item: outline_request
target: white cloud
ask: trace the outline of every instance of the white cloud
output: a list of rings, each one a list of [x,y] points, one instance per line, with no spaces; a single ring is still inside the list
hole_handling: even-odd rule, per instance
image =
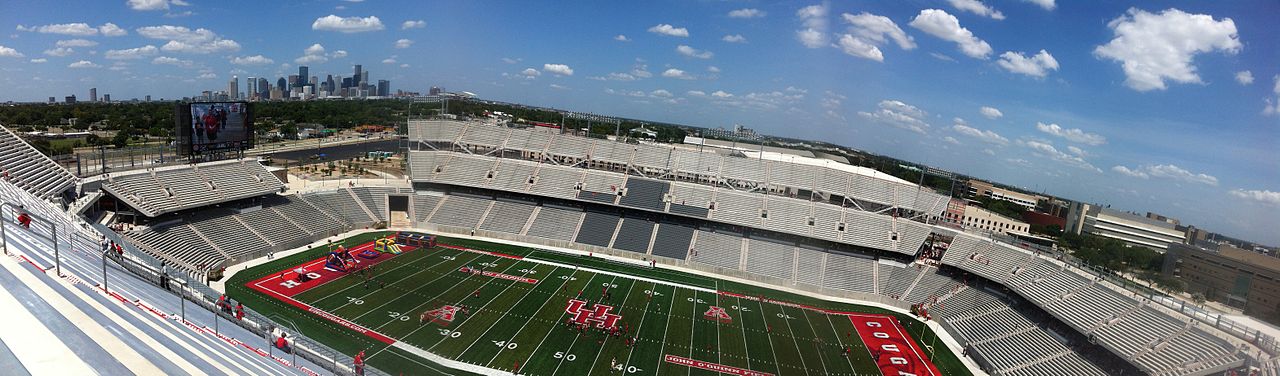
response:
[[[43,51],[43,54],[50,56],[63,57],[70,55],[74,53],[74,49],[68,48],[63,47],[61,48],[56,48]]]
[[[1267,190],[1251,190],[1235,189],[1228,192],[1233,196],[1239,198],[1258,202],[1274,206],[1280,206],[1280,192],[1278,192]]]
[[[961,143],[953,137],[949,136],[945,136],[943,140],[948,143],[955,145],[961,145]]]
[[[613,39],[616,41],[626,42],[630,41],[626,36],[622,34],[617,34]]]
[[[726,35],[721,38],[721,40],[730,43],[746,43],[747,41],[745,37],[739,34],[733,34],[731,35]]]
[[[191,67],[194,63],[193,61],[174,58],[172,57],[160,56],[152,60],[152,64],[161,64],[178,66],[183,67]]]
[[[506,57],[504,57],[501,59],[504,63],[509,64],[514,64],[519,62],[523,60],[519,58],[514,59]]]
[[[1160,178],[1215,186],[1219,185],[1217,177],[1202,173],[1194,173],[1175,165],[1169,164],[1163,165],[1144,165],[1133,168],[1118,165],[1112,167],[1112,171],[1131,177],[1143,179],[1156,178]]]
[[[995,119],[1003,117],[1003,113],[998,109],[992,107],[984,106],[980,108],[980,113],[985,117],[989,119]]]
[[[193,30],[182,26],[162,25],[139,28],[135,30],[143,37],[154,39],[169,40],[166,44],[160,47],[163,51],[201,54],[234,52],[240,50],[240,45],[233,40],[222,38],[212,31],[207,29],[201,28]]]
[[[842,34],[836,43],[836,47],[845,53],[851,56],[872,60],[879,62],[883,62],[883,53],[878,47],[867,42],[860,38],[856,38],[849,34]]]
[[[158,54],[159,49],[152,45],[147,45],[142,47],[118,50],[108,50],[104,55],[105,59],[118,60],[125,60],[140,59],[144,57],[152,56]]]
[[[956,43],[964,54],[973,58],[986,59],[992,52],[990,45],[978,38],[969,30],[960,26],[957,18],[943,10],[937,9],[924,9],[908,24],[913,27],[938,38]]]
[[[695,58],[702,59],[708,59],[712,58],[714,54],[708,51],[696,49],[687,45],[680,45],[676,47],[676,51],[682,55]]]
[[[720,90],[718,90],[710,94],[711,96],[716,98],[725,99],[734,97],[734,95]]]
[[[560,76],[573,76],[574,70],[567,65],[563,64],[544,64],[543,69],[544,72],[554,74]]]
[[[562,90],[571,90],[569,87],[557,84],[550,84],[549,87],[553,89]]]
[[[325,49],[320,43],[316,43],[304,49],[304,55],[294,60],[296,64],[311,64],[327,62],[329,58],[325,56]]]
[[[879,108],[875,113],[863,112],[858,112],[859,116],[870,121],[893,126],[922,134],[930,127],[928,123],[923,120],[928,116],[926,112],[916,107],[897,100],[884,100],[878,103]]]
[[[1275,98],[1269,98],[1265,99],[1266,106],[1263,111],[1263,114],[1268,116],[1280,114],[1280,74],[1273,77],[1274,84],[1273,91]]]
[[[0,46],[0,57],[5,57],[22,58],[26,56],[12,48],[4,46]]]
[[[128,35],[128,32],[113,23],[106,23],[99,27],[99,30],[103,36],[112,37]]]
[[[335,58],[344,58],[344,57],[348,56],[348,52],[344,50],[337,50],[330,54],[330,57]]]
[[[682,27],[678,28],[668,24],[658,24],[648,29],[647,31],[656,34],[675,37],[689,37],[688,29]]]
[[[426,28],[426,22],[422,20],[407,20],[402,23],[401,28],[402,30],[407,29]]]
[[[708,72],[713,73],[720,73],[721,71],[721,69],[716,66],[708,66],[707,69]]]
[[[411,47],[414,42],[414,41],[407,39],[400,39],[395,42],[394,47],[394,48],[399,49],[406,49],[410,47]]]
[[[216,79],[217,75],[213,73],[209,72],[207,72],[198,76],[197,78],[202,79]]]
[[[321,55],[325,53],[325,48],[320,44],[317,43],[310,46],[304,50],[304,55]]]
[[[665,98],[669,98],[673,96],[673,94],[666,90],[662,89],[658,89],[651,92],[649,94],[654,97]]]
[[[996,63],[1001,67],[1011,72],[1041,78],[1047,75],[1049,70],[1059,70],[1059,65],[1055,58],[1045,50],[1042,49],[1035,55],[1029,58],[1019,52],[1008,51],[1000,55],[1000,59]]]
[[[991,18],[997,20],[1002,20],[1006,18],[1001,12],[990,7],[978,0],[947,0],[950,5],[958,10],[970,12],[982,16]]]
[[[741,18],[746,19],[755,18],[759,18],[763,17],[767,15],[767,13],[758,9],[752,8],[745,8],[741,9],[733,10],[728,13],[728,17],[735,18]]]
[[[384,64],[393,64],[397,63],[397,62],[394,57],[390,57],[392,58],[387,58],[381,61]]]
[[[1122,63],[1126,78],[1125,85],[1138,91],[1162,90],[1166,88],[1166,80],[1181,83],[1202,83],[1191,60],[1198,54],[1219,51],[1235,55],[1242,47],[1234,22],[1229,17],[1216,22],[1211,15],[1187,13],[1177,9],[1169,9],[1157,14],[1132,8],[1126,13],[1107,24],[1116,36],[1111,41],[1094,49],[1095,55]]]
[[[46,63],[48,59],[42,58],[37,58],[35,59],[31,59],[30,62],[33,63]],[[5,56],[4,48],[0,46],[0,56]],[[22,57],[20,56],[15,56],[18,57]]]
[[[897,24],[887,17],[864,12],[856,15],[845,13],[840,17],[850,25],[848,31],[855,37],[876,45],[882,45],[891,39],[902,49],[911,50],[917,47],[912,37],[908,36]]]
[[[1069,165],[1098,172],[1102,171],[1079,156],[1071,155],[1058,150],[1051,144],[1044,142],[1032,140],[1033,141],[1019,141],[1019,145],[1032,149],[1038,155]]]
[[[1076,155],[1081,157],[1085,157],[1089,156],[1089,153],[1082,149],[1078,147],[1074,146],[1068,146],[1067,148],[1069,152]]]
[[[806,48],[819,48],[827,45],[828,36],[826,35],[828,22],[826,18],[828,12],[827,7],[823,4],[812,5],[799,9],[796,13],[797,17],[801,19],[804,28],[796,31],[796,37]]]
[[[1036,127],[1040,131],[1054,136],[1063,138],[1069,141],[1088,145],[1095,146],[1104,144],[1107,140],[1103,136],[1096,134],[1084,132],[1083,130],[1076,128],[1067,129],[1055,124],[1045,124],[1038,121]]]
[[[99,30],[90,26],[86,23],[67,23],[65,24],[54,24],[31,27],[26,27],[22,25],[17,25],[17,30],[22,31],[34,32],[50,34],[56,34],[80,36],[90,36],[98,34]]]
[[[318,18],[312,24],[312,30],[331,31],[335,31],[345,33],[356,33],[383,30],[385,27],[377,16],[361,17],[340,17],[333,14]]]
[[[1254,79],[1252,72],[1248,70],[1237,72],[1235,76],[1235,80],[1242,85],[1249,85],[1253,83]]]
[[[101,66],[95,63],[85,60],[82,60],[75,62],[68,65],[68,68],[98,68]]]
[[[686,91],[686,95],[692,97],[705,97],[707,94],[703,91],[696,90]]]
[[[410,66],[410,65],[406,63],[403,63],[398,67],[403,68],[409,68]]]
[[[995,154],[995,152],[993,150],[989,149],[984,149],[983,148],[982,153],[989,156],[994,156]]]
[[[1041,7],[1046,10],[1054,10],[1056,7],[1055,0],[1024,0],[1024,1],[1032,3]]]
[[[127,4],[132,10],[141,11],[149,11],[166,10],[170,9],[171,2],[167,0],[128,0]],[[173,5],[188,5],[188,4],[180,0],[172,2]]]
[[[533,78],[541,75],[541,72],[533,68],[527,68],[521,72],[521,75],[525,76],[529,78]]]
[[[98,45],[98,42],[84,39],[73,39],[69,40],[60,40],[55,43],[56,47],[90,47]]]
[[[958,122],[951,127],[960,134],[975,138],[985,142],[1001,145],[1006,145],[1010,142],[1008,139],[990,130],[980,130],[966,125],[960,122]]]
[[[691,80],[696,78],[679,69],[673,68],[669,68],[662,73],[663,77],[680,79],[685,80]]]

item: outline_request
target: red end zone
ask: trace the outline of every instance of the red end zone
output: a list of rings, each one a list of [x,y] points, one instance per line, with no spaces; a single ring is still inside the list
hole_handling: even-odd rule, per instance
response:
[[[884,375],[926,375],[937,376],[942,375],[893,316],[849,314],[849,318]]]

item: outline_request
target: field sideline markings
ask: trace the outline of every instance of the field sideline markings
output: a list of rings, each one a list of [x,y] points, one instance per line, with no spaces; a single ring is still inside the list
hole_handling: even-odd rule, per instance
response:
[[[664,327],[663,336],[663,345],[659,354],[662,355],[666,353],[667,342],[665,337],[665,333],[670,330],[670,322],[673,311],[669,308],[667,316],[667,322]],[[674,308],[676,292],[673,288],[671,302],[668,307],[670,308]],[[658,366],[655,369],[655,375],[658,375],[662,365],[667,362],[658,362]],[[692,333],[689,334],[692,336]]]
[[[522,333],[529,323],[536,320],[534,318],[539,311],[545,309],[546,305],[550,303],[552,297],[556,296],[556,292],[554,290],[551,296],[547,300],[547,301],[530,315],[526,321],[511,337],[508,341],[509,342],[513,340]],[[490,365],[507,349],[503,348],[505,349],[500,349],[498,353],[494,355],[486,365]],[[558,322],[560,317],[564,315],[562,312],[555,322],[551,322],[553,329]],[[571,279],[565,279],[560,288],[563,288]],[[577,278],[573,277],[577,272],[576,270],[568,275],[571,278]],[[534,352],[530,354],[531,358],[533,353],[536,353],[537,348],[535,348]],[[587,279],[589,280],[585,283],[590,283],[591,279]],[[558,287],[557,291],[560,289]]]
[[[581,267],[577,265],[573,265],[527,257],[522,257],[517,260],[568,268],[571,268],[614,277],[621,277],[638,281],[648,282],[712,293],[718,293],[718,290],[702,287],[692,286],[674,282],[660,280],[636,275],[632,275],[587,267]],[[491,252],[462,247],[452,246],[448,248],[470,252],[503,257],[495,255]]]
[[[425,268],[392,283],[393,287],[403,281],[408,280],[421,273],[426,272],[432,270],[432,267],[425,267]],[[360,296],[361,301],[380,291],[375,289],[375,291],[367,292]],[[434,282],[439,280],[449,275],[449,272],[444,272],[430,282]],[[338,310],[343,308],[352,303],[349,301],[345,303],[334,309],[335,313]],[[462,263],[465,264],[475,261],[483,256],[478,256]],[[408,293],[412,294],[414,292],[418,290],[421,286],[420,287],[411,289]],[[362,316],[373,311],[369,311],[354,318],[354,319],[358,319]],[[391,302],[390,300],[375,308],[380,308],[385,305]],[[350,287],[353,287],[360,284],[357,284]],[[317,303],[320,301],[316,301]]]
[[[647,301],[639,324],[636,329],[634,337],[638,338],[643,327],[643,325],[653,299],[652,298],[653,294],[656,294],[656,288],[657,284],[651,282],[651,287],[650,287]],[[623,361],[625,371],[631,364],[632,356],[636,347],[638,347],[638,343],[633,343],[631,348],[628,352],[627,358]],[[612,373],[611,369],[610,373]]]
[[[826,315],[826,317],[832,330],[836,335],[838,343],[841,347],[842,354],[845,347],[842,340],[839,337],[838,329],[835,328],[832,320],[830,319],[831,315]],[[851,368],[855,374],[857,371],[857,367],[853,365],[852,358],[852,354],[849,354],[845,357]]]
[[[689,359],[695,359],[694,356],[695,347],[693,343],[696,336],[696,328],[697,324],[696,315],[698,309],[697,304],[698,298],[697,291],[693,291],[692,306],[692,313],[690,317],[691,325],[690,335],[689,354]],[[693,367],[686,367],[686,375],[691,375]]]
[[[821,341],[814,343],[820,362],[823,368],[824,374],[830,374],[830,372],[827,368],[825,364],[825,358],[822,353]],[[804,316],[806,323],[809,327],[811,332],[815,339],[819,338],[817,332],[814,328],[810,320],[807,315],[807,311],[802,309],[802,315]]]
[[[491,298],[483,305],[478,308],[475,315],[467,314],[467,317],[462,320],[458,325],[454,326],[452,330],[456,331],[460,329],[472,318],[481,313],[481,311],[485,310],[487,306],[497,300],[498,296],[503,294],[518,282],[507,280],[512,283],[509,285],[500,292],[493,294],[493,297]],[[427,349],[429,351],[433,350],[437,346],[438,346],[448,340],[443,338],[437,342]],[[521,277],[526,277],[532,271],[535,266],[529,266],[531,267],[525,268],[526,272]],[[491,282],[495,280],[501,280],[497,278],[493,278],[489,281],[488,281],[483,285],[476,289],[478,290],[481,289],[488,285]],[[523,298],[528,296],[534,289],[530,288],[520,300],[523,300]],[[407,338],[422,327],[416,329],[405,335],[405,338]],[[483,332],[471,345],[482,340]],[[558,267],[552,270],[548,275],[554,273],[555,270],[558,270]],[[495,319],[494,324],[501,320],[502,316],[501,316],[496,321]],[[513,304],[508,310],[515,307]],[[470,349],[470,345],[466,348]],[[519,300],[515,303],[518,304]],[[461,353],[458,354],[461,356]]]
[[[483,332],[479,336],[477,340],[473,342],[460,352],[458,356],[461,357],[467,353],[476,343],[480,343],[485,337],[497,324],[505,319],[511,311],[536,290],[536,287],[530,289],[517,301],[513,304],[496,320]],[[557,267],[547,274],[549,276],[554,274],[562,268]],[[562,281],[562,286],[568,282],[567,278]],[[513,337],[503,342],[509,342],[514,339],[514,334]],[[526,326],[528,322],[533,321],[531,318],[525,321]],[[558,291],[560,287],[556,289],[551,291],[554,297],[554,291]],[[551,301],[551,299],[547,299],[543,305]],[[538,309],[541,310],[542,306]]]
[[[600,344],[595,358],[591,364],[591,368],[588,369],[588,373],[592,369],[599,360],[599,356],[604,353],[605,343],[606,345],[611,337],[607,334],[605,336],[604,342]],[[626,302],[632,294],[629,292],[632,287],[636,284],[633,281],[633,285],[628,287],[628,293],[627,294],[619,307],[621,308],[624,307]],[[620,308],[618,312],[619,314],[623,311]],[[613,369],[609,369],[609,373],[612,373]]]
[[[343,289],[320,298],[312,301],[319,302],[344,292],[359,285],[359,282]],[[415,260],[404,262],[404,263],[391,269],[378,274],[391,273],[399,269],[413,264]],[[329,281],[331,282],[335,281],[340,280],[340,278]],[[422,252],[427,252],[427,249],[422,249]],[[412,277],[412,275],[405,277],[406,278]],[[312,288],[320,287],[321,286],[316,286]]]
[[[575,336],[573,341],[571,341],[570,345],[565,349],[565,353],[569,353],[572,349],[574,344],[576,344],[577,340],[584,336],[584,334],[580,333]],[[564,364],[565,360],[568,356],[567,355],[561,359],[556,368],[552,371],[551,375],[555,375],[558,371],[560,367]],[[617,276],[614,276],[612,280],[608,283],[613,286],[616,282]],[[608,337],[606,333],[606,341]],[[600,297],[603,299],[603,296]]]
[[[790,320],[785,317],[782,318],[788,327],[788,331],[798,353],[802,366],[806,371],[807,374],[809,368],[804,358],[804,350],[800,346],[797,341],[795,337],[795,332],[791,325]],[[789,317],[785,310],[785,306],[780,305],[779,309],[782,314]],[[825,372],[825,365],[824,370]]]
[[[537,346],[535,347],[534,351],[530,353],[529,358],[526,358],[524,363],[527,364],[530,359],[535,355],[540,348],[550,336],[552,332],[556,329],[558,325],[552,324],[549,329]],[[596,274],[591,277],[583,287],[582,291],[586,291],[586,287],[589,287],[591,284],[599,274]],[[561,320],[568,313],[562,312],[556,317],[556,322],[560,322]],[[497,356],[493,359],[496,360]]]
[[[445,272],[430,281],[408,291],[405,295],[416,295],[417,291],[421,289],[432,285],[436,282],[446,277],[450,276],[450,272]],[[401,294],[400,296],[391,298],[379,305],[353,318],[353,320],[357,320],[375,311],[377,311],[390,304],[398,300],[397,298],[406,296]],[[472,276],[468,275],[467,277],[454,284],[454,287],[464,282]],[[463,263],[466,264],[475,261],[480,258],[479,256]],[[417,274],[430,269],[430,267],[422,269],[424,270],[416,272],[413,275],[417,275]],[[400,282],[408,280],[413,276],[411,276],[396,282]],[[361,297],[363,298],[377,292],[377,290]],[[375,330],[379,329],[388,323],[381,324]],[[434,298],[430,300],[433,300],[439,297],[439,294]],[[345,306],[351,302],[346,303],[342,305]],[[445,289],[446,293],[449,289]],[[406,313],[413,313],[410,311]]]
[[[516,340],[516,336],[520,335],[521,331],[525,331],[525,327],[530,325],[528,323],[534,321],[534,316],[539,312],[546,308],[548,303],[552,302],[552,298],[556,297],[556,292],[564,288],[564,285],[567,285],[570,279],[566,278],[567,279],[562,279],[561,284],[556,289],[552,290],[552,295],[536,309],[533,310],[534,314],[525,320],[525,324],[520,326],[521,327],[506,340],[508,344],[509,341]],[[507,313],[503,313],[503,317],[493,322],[493,325],[489,325],[489,329],[487,329],[479,336],[483,336],[490,333],[488,332],[493,329],[493,327],[498,325],[498,322],[502,322],[502,318],[504,318],[511,313],[511,309],[516,309],[516,306],[520,306],[520,302],[516,302],[511,308],[507,308]],[[496,361],[505,348],[498,349],[498,353],[493,354],[493,358],[488,360],[490,361],[485,363],[487,367],[489,363],[493,365],[493,361]],[[457,357],[460,357],[473,347],[477,343],[471,343],[471,345],[467,345],[467,348],[462,350],[462,354]],[[562,270],[558,268],[553,270],[547,275],[556,274],[556,270]],[[528,290],[530,292],[525,294],[525,297],[529,297],[529,293],[532,293],[536,288]],[[572,270],[567,276],[573,277]],[[556,322],[552,322],[552,326],[556,326]],[[523,301],[526,298],[519,298]],[[521,371],[519,370],[511,370],[514,371]],[[522,317],[517,315],[516,317]]]
[[[742,321],[739,325],[743,334],[743,338],[742,336],[744,347],[745,357],[747,361],[747,369],[754,369],[751,363],[752,359],[750,356],[749,346],[746,339],[746,326],[745,319],[741,313],[743,308],[740,298],[734,297],[736,299],[737,305],[735,306],[739,307],[738,313]]]
[[[782,364],[778,362],[776,352],[772,344],[772,332],[768,331],[766,334],[767,340],[766,342],[769,344],[770,351],[773,358],[773,364],[778,367],[778,371],[781,372],[780,368]],[[767,318],[764,313],[763,303],[759,301],[756,301],[758,305],[760,314],[763,322],[767,327],[770,325]],[[744,330],[745,332],[745,325]]]

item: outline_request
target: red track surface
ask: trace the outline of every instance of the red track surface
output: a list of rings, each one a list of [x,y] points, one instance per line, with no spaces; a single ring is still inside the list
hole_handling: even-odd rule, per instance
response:
[[[895,317],[880,315],[850,314],[848,316],[884,375],[923,375],[937,376],[942,375],[897,321]]]

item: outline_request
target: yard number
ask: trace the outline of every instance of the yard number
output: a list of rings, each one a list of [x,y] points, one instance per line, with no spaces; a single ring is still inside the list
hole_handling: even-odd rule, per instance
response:
[[[563,352],[557,352],[552,356],[556,359],[564,359],[564,360],[572,362],[572,361],[576,360],[576,356],[573,354],[567,354],[567,355]]]
[[[398,312],[390,311],[388,311],[390,317],[394,319],[392,320],[407,321],[411,319],[408,315],[404,315]]]
[[[528,269],[521,269],[520,272],[526,274],[536,274],[537,272],[536,270]]]
[[[615,284],[609,283],[602,283],[602,286],[608,288],[615,288],[619,287]]]
[[[649,290],[645,290],[644,293],[647,295],[659,296],[663,296],[664,295],[658,292]]]
[[[732,311],[733,310],[736,310],[744,312],[752,312],[746,307],[741,307],[734,305],[735,306],[731,306]]]
[[[575,281],[578,279],[575,277],[573,277],[565,275],[562,275],[558,277],[560,278],[560,279],[568,281]]]
[[[776,313],[777,317],[790,320],[794,320],[795,318],[789,315],[782,313]]]
[[[643,370],[633,366],[626,366],[625,371],[626,369],[626,373],[635,373]],[[620,364],[613,366],[614,371],[615,370],[620,371],[624,370],[624,365]]]
[[[479,265],[492,268],[494,268],[498,267],[498,264],[491,262],[486,262]]]
[[[686,299],[690,302],[695,302],[699,304],[705,304],[705,301],[701,299],[696,299],[692,297]]]
[[[456,260],[456,256],[441,255],[440,258],[451,261]]]
[[[497,347],[501,348],[505,348],[509,350],[513,350],[517,348],[517,343],[513,342],[501,341],[493,341],[493,342]]]
[[[459,331],[454,331],[446,329],[440,329],[440,334],[449,338],[458,338],[463,334]]]
[[[364,302],[363,300],[351,297],[347,297],[349,301],[350,304],[358,305],[362,305]]]

